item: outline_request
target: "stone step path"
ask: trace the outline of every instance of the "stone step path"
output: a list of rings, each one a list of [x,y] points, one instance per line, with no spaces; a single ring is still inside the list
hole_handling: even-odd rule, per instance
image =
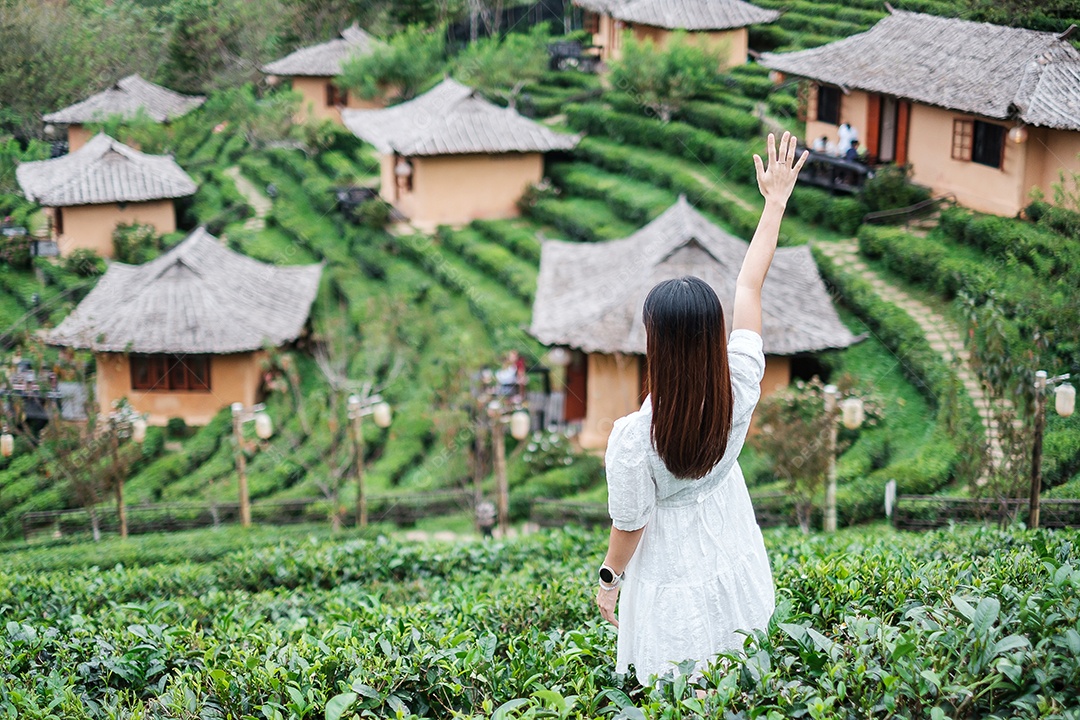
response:
[[[243,228],[257,232],[265,229],[266,225],[265,219],[271,210],[272,204],[271,200],[267,197],[249,180],[243,175],[238,166],[231,166],[223,172],[233,180],[238,190],[252,208],[255,214],[246,220]]]
[[[949,364],[958,359],[957,371],[959,378],[974,404],[979,415],[985,434],[990,457],[990,466],[984,471],[984,475],[999,464],[1004,457],[997,420],[992,410],[996,403],[1008,404],[1008,400],[989,397],[972,366],[970,353],[966,349],[959,329],[954,322],[938,311],[896,286],[886,281],[867,265],[859,255],[857,241],[853,239],[838,242],[818,243],[816,247],[843,269],[857,274],[867,281],[882,300],[892,303],[909,314],[920,326],[931,348]]]

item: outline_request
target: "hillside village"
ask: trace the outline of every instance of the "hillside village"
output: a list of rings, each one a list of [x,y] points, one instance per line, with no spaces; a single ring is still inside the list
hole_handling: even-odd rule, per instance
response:
[[[986,24],[904,8],[846,13],[834,37],[795,34],[782,9],[739,3],[590,2],[566,7],[562,46],[552,43],[512,92],[467,86],[452,62],[412,87],[379,80],[374,94],[344,82],[361,62],[397,51],[354,22],[329,39],[263,62],[248,88],[186,95],[133,73],[62,108],[42,108],[38,133],[52,144],[27,139],[8,204],[11,251],[4,272],[8,348],[5,469],[0,472],[0,519],[9,538],[33,526],[64,533],[85,526],[78,511],[26,521],[27,514],[99,506],[108,526],[119,518],[106,498],[122,474],[126,505],[236,503],[239,454],[254,503],[354,521],[354,477],[363,476],[367,493],[450,506],[467,517],[472,503],[499,499],[515,520],[548,520],[536,499],[603,502],[601,455],[613,420],[635,409],[645,393],[640,297],[656,280],[688,273],[705,277],[726,298],[757,215],[749,157],[764,132],[791,129],[814,154],[794,197],[766,294],[766,395],[817,378],[877,407],[882,418],[842,438],[836,470],[841,524],[878,516],[888,479],[901,495],[1026,497],[1032,398],[1021,377],[1074,371],[1078,322],[1070,287],[1075,178],[1080,166],[1079,55],[1072,34]],[[683,45],[717,63],[715,78],[681,100],[629,87],[635,62]],[[821,477],[797,478],[773,460],[766,438],[743,453],[753,494],[782,518],[795,487],[820,511]],[[1080,481],[1080,428],[1051,411],[1047,416],[1040,480],[1049,497],[1073,497]],[[506,438],[509,466],[497,478],[480,370],[498,370],[509,352],[520,357],[500,412],[529,414],[526,442]],[[118,405],[124,405],[143,442],[123,460],[92,452]],[[232,404],[265,415],[275,432],[237,453]],[[345,414],[368,413],[375,397],[395,409],[388,429],[360,422],[363,458],[358,463]],[[49,449],[67,434],[91,443],[72,480]],[[837,145],[854,137],[862,142],[844,158]],[[549,55],[565,45],[573,61]]]
[[[707,717],[777,706],[784,716],[979,717],[995,711],[1073,717],[1078,630],[1061,618],[1034,629],[1020,607],[1075,605],[1078,579],[1068,534],[1080,524],[1080,417],[1074,413],[1080,345],[1080,6],[1014,12],[975,0],[576,0],[553,3],[371,3],[265,0],[252,4],[93,2],[17,11],[27,37],[61,18],[97,29],[111,24],[119,38],[166,36],[124,49],[83,46],[99,77],[61,76],[36,103],[26,62],[0,85],[0,338],[0,558],[0,605],[14,617],[0,641],[0,708],[20,718],[65,686],[64,717],[196,717],[294,716],[517,717],[559,706],[565,716]],[[763,653],[738,658],[743,673],[704,678],[711,695],[631,688],[588,668],[610,636],[579,608],[592,603],[559,576],[591,561],[609,521],[603,456],[615,420],[639,408],[648,393],[642,301],[657,281],[695,274],[714,288],[730,319],[736,277],[763,208],[751,156],[787,131],[811,154],[790,199],[763,297],[764,379],[741,466],[760,526],[767,528],[778,586],[791,589]],[[168,631],[156,638],[164,664],[104,657],[73,645],[32,651],[38,602],[60,591],[65,621],[111,603],[116,629],[98,628],[119,649],[124,631],[185,623],[222,654],[226,675]],[[929,667],[896,695],[856,682],[855,649],[872,644],[866,616],[930,649],[929,625],[939,621],[958,645],[995,648],[981,669],[881,649],[880,671],[908,661]],[[151,608],[169,583],[189,588],[199,619],[180,606]],[[850,683],[818,711],[828,662]],[[514,669],[506,641],[571,659],[559,670],[529,649]],[[233,594],[265,626],[243,631],[224,596]],[[117,565],[104,601],[84,568]],[[45,652],[77,668],[75,681],[45,670]],[[921,622],[904,615],[915,595],[937,604]],[[852,577],[849,598],[817,596],[838,577]],[[999,604],[982,630],[955,618],[990,612],[984,592]],[[431,538],[469,542],[443,555]],[[8,680],[30,688],[24,698],[1,688]],[[1032,679],[1039,666],[1054,667],[1055,679]],[[1021,599],[1025,572],[1039,587]],[[368,600],[340,594],[352,582]]]

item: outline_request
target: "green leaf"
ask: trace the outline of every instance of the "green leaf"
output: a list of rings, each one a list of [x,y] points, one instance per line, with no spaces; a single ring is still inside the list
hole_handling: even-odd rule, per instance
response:
[[[325,720],[339,720],[344,713],[356,700],[358,696],[356,692],[347,692],[336,695],[327,702],[325,710]]]
[[[1024,637],[1019,635],[1013,634],[999,640],[995,643],[991,650],[992,656],[1029,646],[1029,641]]]
[[[978,635],[984,635],[998,618],[1000,611],[1000,602],[995,598],[988,597],[980,600],[976,609],[972,621],[975,630]]]
[[[940,688],[941,683],[939,675],[935,672],[929,669],[925,669],[920,672],[921,676],[929,682],[936,688]]]
[[[351,689],[360,695],[369,698],[379,698],[379,693],[375,689],[361,682],[361,680],[357,679],[351,684]]]
[[[499,706],[492,715],[492,720],[505,720],[513,710],[529,703],[529,698],[517,698],[508,701]]]
[[[962,616],[970,622],[973,621],[975,613],[975,609],[968,603],[966,599],[958,595],[954,595],[951,599],[954,605]]]

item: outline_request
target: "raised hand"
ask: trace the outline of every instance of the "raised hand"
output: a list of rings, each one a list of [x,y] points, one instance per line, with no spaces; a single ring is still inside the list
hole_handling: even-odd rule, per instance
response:
[[[764,166],[761,156],[753,155],[756,168],[759,189],[767,203],[775,203],[785,208],[799,173],[809,155],[808,151],[804,151],[801,157],[795,162],[797,139],[788,132],[784,132],[777,149],[774,135],[770,133],[767,139],[768,166]]]

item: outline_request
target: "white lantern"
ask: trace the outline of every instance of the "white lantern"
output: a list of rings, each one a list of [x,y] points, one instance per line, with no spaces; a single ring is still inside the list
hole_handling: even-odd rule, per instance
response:
[[[407,178],[411,176],[413,172],[413,168],[411,162],[403,158],[396,164],[394,169],[395,175],[402,178]]]
[[[13,435],[5,431],[0,436],[0,454],[4,457],[11,457],[14,450],[14,439]]]
[[[1009,130],[1007,135],[1009,140],[1015,144],[1022,144],[1027,140],[1028,132],[1025,126],[1017,125]]]
[[[266,81],[268,85],[272,87],[277,86],[280,81],[279,76],[271,74],[267,76]]]
[[[564,347],[552,347],[548,353],[548,360],[551,365],[559,367],[564,367],[568,366],[571,360],[571,354],[569,350]]]
[[[780,72],[775,70],[771,70],[768,75],[769,80],[775,85],[781,84],[784,80],[784,75]]]
[[[862,399],[853,397],[845,399],[841,402],[842,420],[844,427],[851,430],[859,428],[862,424],[864,420],[864,404]]]
[[[373,419],[377,427],[387,429],[392,423],[392,409],[388,402],[378,402],[373,408]]]
[[[522,440],[529,436],[531,428],[531,421],[530,414],[524,410],[517,410],[511,414],[510,423],[510,429],[512,437],[517,440]]]
[[[265,440],[270,438],[273,433],[273,425],[270,416],[264,412],[260,412],[256,414],[254,419],[256,435],[261,439]]]
[[[1055,409],[1058,415],[1065,417],[1071,417],[1075,410],[1076,394],[1075,386],[1065,383],[1058,386],[1055,391]]]
[[[56,135],[56,129],[54,125],[50,123],[44,126],[44,132],[45,136],[51,139]]]
[[[138,417],[132,421],[132,438],[136,443],[141,444],[145,441],[147,432],[147,421],[141,417]]]

